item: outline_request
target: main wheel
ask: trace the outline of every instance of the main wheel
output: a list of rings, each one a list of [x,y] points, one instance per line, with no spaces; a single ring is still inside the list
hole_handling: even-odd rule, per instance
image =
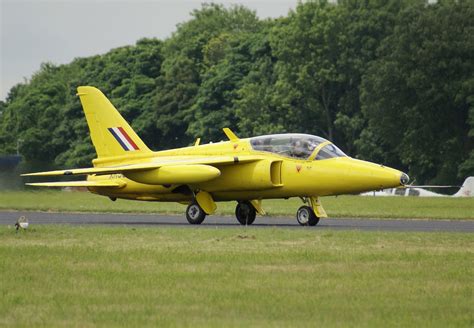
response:
[[[248,202],[239,202],[236,207],[236,209],[235,214],[237,219],[241,225],[250,225],[255,221],[256,215],[256,211],[254,207]]]
[[[206,214],[202,208],[195,202],[194,202],[189,205],[188,206],[186,210],[186,217],[189,223],[192,224],[201,224],[204,220],[206,216]]]
[[[315,214],[312,208],[308,206],[301,206],[298,210],[296,216],[298,223],[303,226],[314,226],[318,224],[319,220],[319,219]]]

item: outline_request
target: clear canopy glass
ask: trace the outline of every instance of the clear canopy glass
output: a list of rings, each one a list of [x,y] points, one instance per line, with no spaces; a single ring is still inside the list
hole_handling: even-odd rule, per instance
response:
[[[327,142],[327,140],[323,138],[311,135],[303,134],[277,134],[273,135],[260,136],[249,139],[253,149],[259,151],[265,151],[288,157],[303,159],[308,159],[314,151],[316,147],[322,143]],[[347,156],[333,144],[328,144],[320,149],[316,157],[317,160],[325,159],[329,158]]]

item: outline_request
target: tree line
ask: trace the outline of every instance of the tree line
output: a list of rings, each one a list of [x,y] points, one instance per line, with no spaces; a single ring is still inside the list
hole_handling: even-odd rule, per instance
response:
[[[17,145],[26,162],[59,167],[86,167],[95,156],[79,100],[75,95],[77,85],[91,85],[100,88],[150,147],[157,150],[190,145],[197,136],[204,141],[218,141],[224,139],[221,127],[230,127],[241,137],[272,133],[294,132],[315,134],[331,140],[351,156],[381,163],[406,171],[420,183],[459,183],[466,176],[474,174],[474,2],[469,0],[428,2],[423,0],[343,0],[336,3],[324,1],[301,2],[286,16],[274,19],[259,19],[255,12],[242,6],[226,7],[210,3],[193,12],[190,20],[179,24],[172,36],[164,40],[142,38],[134,45],[117,48],[101,55],[76,59],[65,65],[46,63],[26,82],[15,85],[0,106],[0,154],[16,153]]]

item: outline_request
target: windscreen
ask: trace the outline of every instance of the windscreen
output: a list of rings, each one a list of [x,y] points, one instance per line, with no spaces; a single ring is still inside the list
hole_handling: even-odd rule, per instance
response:
[[[333,144],[328,144],[319,150],[318,154],[317,152],[316,160],[322,160],[337,157],[343,157],[348,156],[343,152],[338,148],[338,147]]]

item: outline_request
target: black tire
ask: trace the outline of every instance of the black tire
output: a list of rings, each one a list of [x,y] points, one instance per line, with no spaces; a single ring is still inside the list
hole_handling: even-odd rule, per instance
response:
[[[296,216],[296,218],[299,224],[303,226],[313,226],[317,225],[319,221],[319,217],[316,216],[312,208],[308,206],[301,206],[298,210]]]
[[[201,224],[204,220],[206,216],[206,214],[202,208],[195,202],[194,202],[189,205],[188,206],[186,210],[186,217],[189,223],[192,224]]]
[[[252,204],[249,202],[239,202],[236,207],[235,214],[237,219],[241,225],[250,225],[255,221],[256,215],[256,211]]]

